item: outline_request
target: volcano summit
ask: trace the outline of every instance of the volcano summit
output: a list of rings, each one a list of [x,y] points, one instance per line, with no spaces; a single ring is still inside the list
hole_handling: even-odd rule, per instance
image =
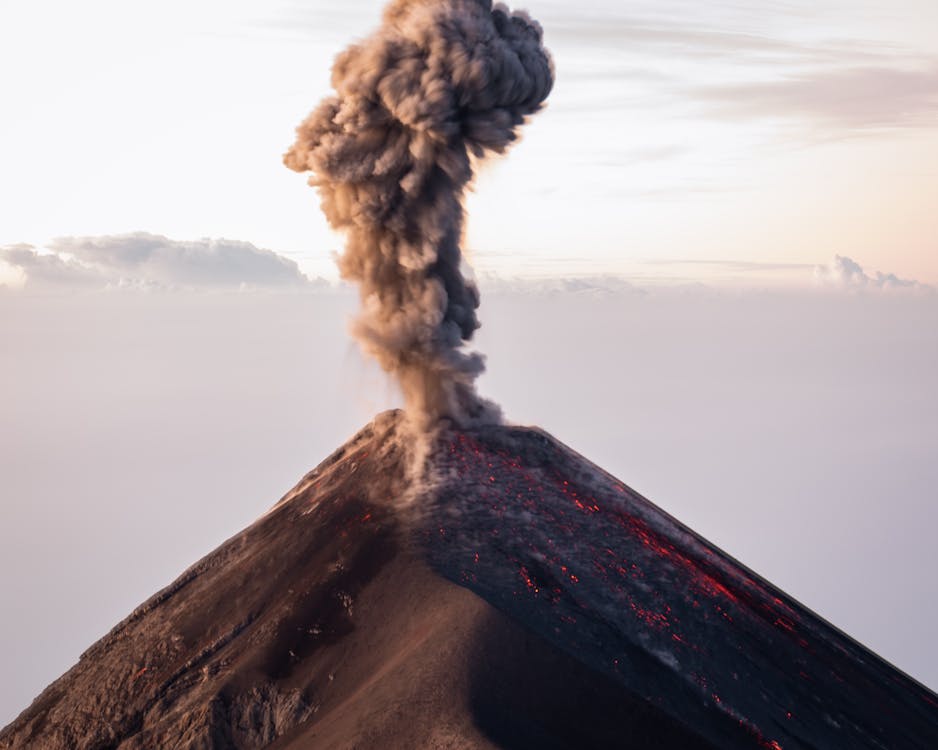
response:
[[[263,517],[196,564],[119,624],[0,734],[0,748],[121,748],[756,748],[795,750],[814,748],[932,748],[938,746],[938,697],[823,621],[582,457],[539,430],[495,425],[439,433],[429,460],[436,479],[427,487],[414,486],[402,446],[409,430],[399,412],[388,412],[374,421],[307,476]]]

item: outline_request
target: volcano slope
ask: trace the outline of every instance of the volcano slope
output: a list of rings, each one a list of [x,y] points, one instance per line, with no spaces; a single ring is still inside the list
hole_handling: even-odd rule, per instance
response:
[[[938,748],[938,697],[842,634],[626,487],[539,430],[496,426],[441,434],[430,459],[437,478],[429,487],[414,486],[406,473],[398,413],[383,414],[306,477],[263,517],[202,560],[119,624],[0,734],[0,748],[527,748],[890,748]]]

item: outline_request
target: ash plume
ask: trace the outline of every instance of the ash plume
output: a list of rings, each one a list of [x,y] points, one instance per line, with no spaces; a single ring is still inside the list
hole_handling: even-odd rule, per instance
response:
[[[346,249],[337,260],[342,278],[359,283],[362,306],[351,330],[364,350],[400,383],[410,419],[425,430],[445,416],[462,425],[498,421],[499,408],[478,396],[474,381],[485,368],[482,355],[462,348],[478,327],[479,290],[462,272],[463,194],[473,175],[473,161],[489,153],[502,154],[516,138],[519,126],[542,106],[553,85],[553,64],[542,43],[542,28],[528,16],[487,0],[395,0],[385,9],[382,26],[370,37],[338,54],[331,72],[335,95],[324,100],[298,128],[296,142],[284,156],[285,165],[298,172],[312,172],[309,182],[319,190],[322,208],[332,226],[347,233]]]

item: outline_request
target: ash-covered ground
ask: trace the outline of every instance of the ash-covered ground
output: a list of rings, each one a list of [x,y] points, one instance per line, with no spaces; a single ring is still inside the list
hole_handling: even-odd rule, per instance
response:
[[[0,748],[649,748],[929,748],[938,746],[938,698],[824,622],[615,480],[540,430],[495,426],[443,433],[431,452],[432,482],[414,484],[404,453],[401,414],[391,412],[378,418],[304,479],[262,518],[197,564],[126,618],[0,734]]]

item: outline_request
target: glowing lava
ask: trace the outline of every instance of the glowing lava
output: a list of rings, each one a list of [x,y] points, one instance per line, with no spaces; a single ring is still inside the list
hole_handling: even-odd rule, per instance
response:
[[[432,516],[445,532],[423,538],[436,567],[601,672],[607,673],[683,722],[702,729],[709,740],[721,748],[755,747],[773,750],[814,747],[917,747],[915,737],[938,736],[936,716],[923,728],[917,695],[926,691],[618,481],[540,431],[499,427],[478,429],[449,436],[437,453],[443,480]]]

